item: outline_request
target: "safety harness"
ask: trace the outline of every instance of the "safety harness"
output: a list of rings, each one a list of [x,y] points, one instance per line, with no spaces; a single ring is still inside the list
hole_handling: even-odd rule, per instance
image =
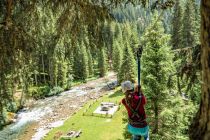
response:
[[[132,107],[131,106],[127,99],[125,99],[127,105],[131,111],[132,112],[132,116],[130,117],[129,118],[129,123],[132,125],[141,125],[145,124],[145,119],[143,117],[144,114],[139,114],[139,108],[141,104],[141,101],[142,97],[140,94],[139,98],[138,103],[135,109]],[[135,119],[136,116],[137,119]]]

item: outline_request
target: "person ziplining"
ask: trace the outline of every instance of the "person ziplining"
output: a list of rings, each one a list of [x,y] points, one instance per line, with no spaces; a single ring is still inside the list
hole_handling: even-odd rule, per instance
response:
[[[129,81],[126,81],[121,84],[122,90],[124,92],[125,96],[121,101],[122,103],[125,107],[127,111],[128,115],[128,132],[132,134],[132,140],[140,140],[143,136],[145,140],[149,140],[149,127],[146,121],[146,115],[145,111],[144,106],[146,103],[146,98],[143,93],[141,88],[140,79],[140,60],[142,52],[142,48],[140,46],[137,52],[138,70],[138,84],[135,88],[133,85],[134,84]]]

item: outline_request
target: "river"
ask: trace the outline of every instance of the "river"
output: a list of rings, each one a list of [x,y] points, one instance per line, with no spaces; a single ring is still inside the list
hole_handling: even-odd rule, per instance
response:
[[[41,140],[52,128],[61,126],[66,119],[68,118],[81,108],[86,103],[90,100],[99,98],[109,90],[106,83],[116,82],[116,76],[112,73],[104,78],[100,78],[96,80],[90,81],[84,84],[79,85],[74,87],[70,90],[62,93],[57,96],[50,97],[43,99],[38,100],[31,103],[29,107],[23,109],[17,113],[17,117],[16,122],[12,124],[5,127],[0,133],[0,140],[19,140],[17,139],[26,140]]]

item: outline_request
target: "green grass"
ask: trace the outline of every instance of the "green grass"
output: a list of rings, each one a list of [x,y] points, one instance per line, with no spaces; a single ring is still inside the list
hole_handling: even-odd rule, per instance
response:
[[[108,101],[115,102],[119,103],[123,97],[122,93],[118,90],[119,91],[115,91],[115,93],[111,95],[106,95],[98,100],[97,102],[91,101],[88,103],[80,110],[73,116],[71,117],[66,121],[65,122],[63,126],[56,128],[53,129],[45,138],[45,140],[53,140],[58,133],[62,133],[65,134],[71,130],[82,130],[82,133],[79,138],[75,138],[78,140],[123,140],[123,130],[125,126],[126,125],[122,123],[122,116],[123,118],[122,110],[123,112],[122,106],[119,111],[116,112],[112,118],[110,118],[103,116],[102,117],[98,116],[90,116],[92,113],[98,106],[101,102],[102,101]],[[92,104],[91,106],[86,113],[87,115],[83,116],[83,112],[87,109],[90,104]]]

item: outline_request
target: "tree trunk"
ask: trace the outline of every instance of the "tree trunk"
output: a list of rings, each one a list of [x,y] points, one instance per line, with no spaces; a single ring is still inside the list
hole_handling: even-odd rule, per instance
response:
[[[6,3],[6,9],[5,22],[5,26],[7,30],[10,26],[11,28],[11,23],[12,25],[11,21],[12,15],[13,5],[14,1],[12,0],[7,0]]]
[[[196,115],[195,119],[192,123],[191,127],[190,128],[190,139],[193,140],[210,140],[210,1],[208,0],[202,0],[201,3],[201,54],[202,74],[202,86],[201,101],[200,108]]]
[[[42,62],[42,69],[44,78],[44,82],[46,85],[46,81],[45,70],[44,57],[43,53],[41,56]]]
[[[49,65],[48,63],[49,67],[49,71],[50,81],[50,85],[53,86],[54,84],[54,79],[53,68],[52,63],[50,58],[49,61]]]
[[[38,85],[37,74],[38,73],[33,74],[35,75],[35,85],[37,86]]]
[[[24,106],[26,98],[26,96],[28,93],[28,71],[27,71],[25,66],[24,65],[26,65],[26,63],[24,62],[22,62],[23,64],[23,69],[21,71],[22,85],[22,89],[20,103],[20,108],[22,108]]]

